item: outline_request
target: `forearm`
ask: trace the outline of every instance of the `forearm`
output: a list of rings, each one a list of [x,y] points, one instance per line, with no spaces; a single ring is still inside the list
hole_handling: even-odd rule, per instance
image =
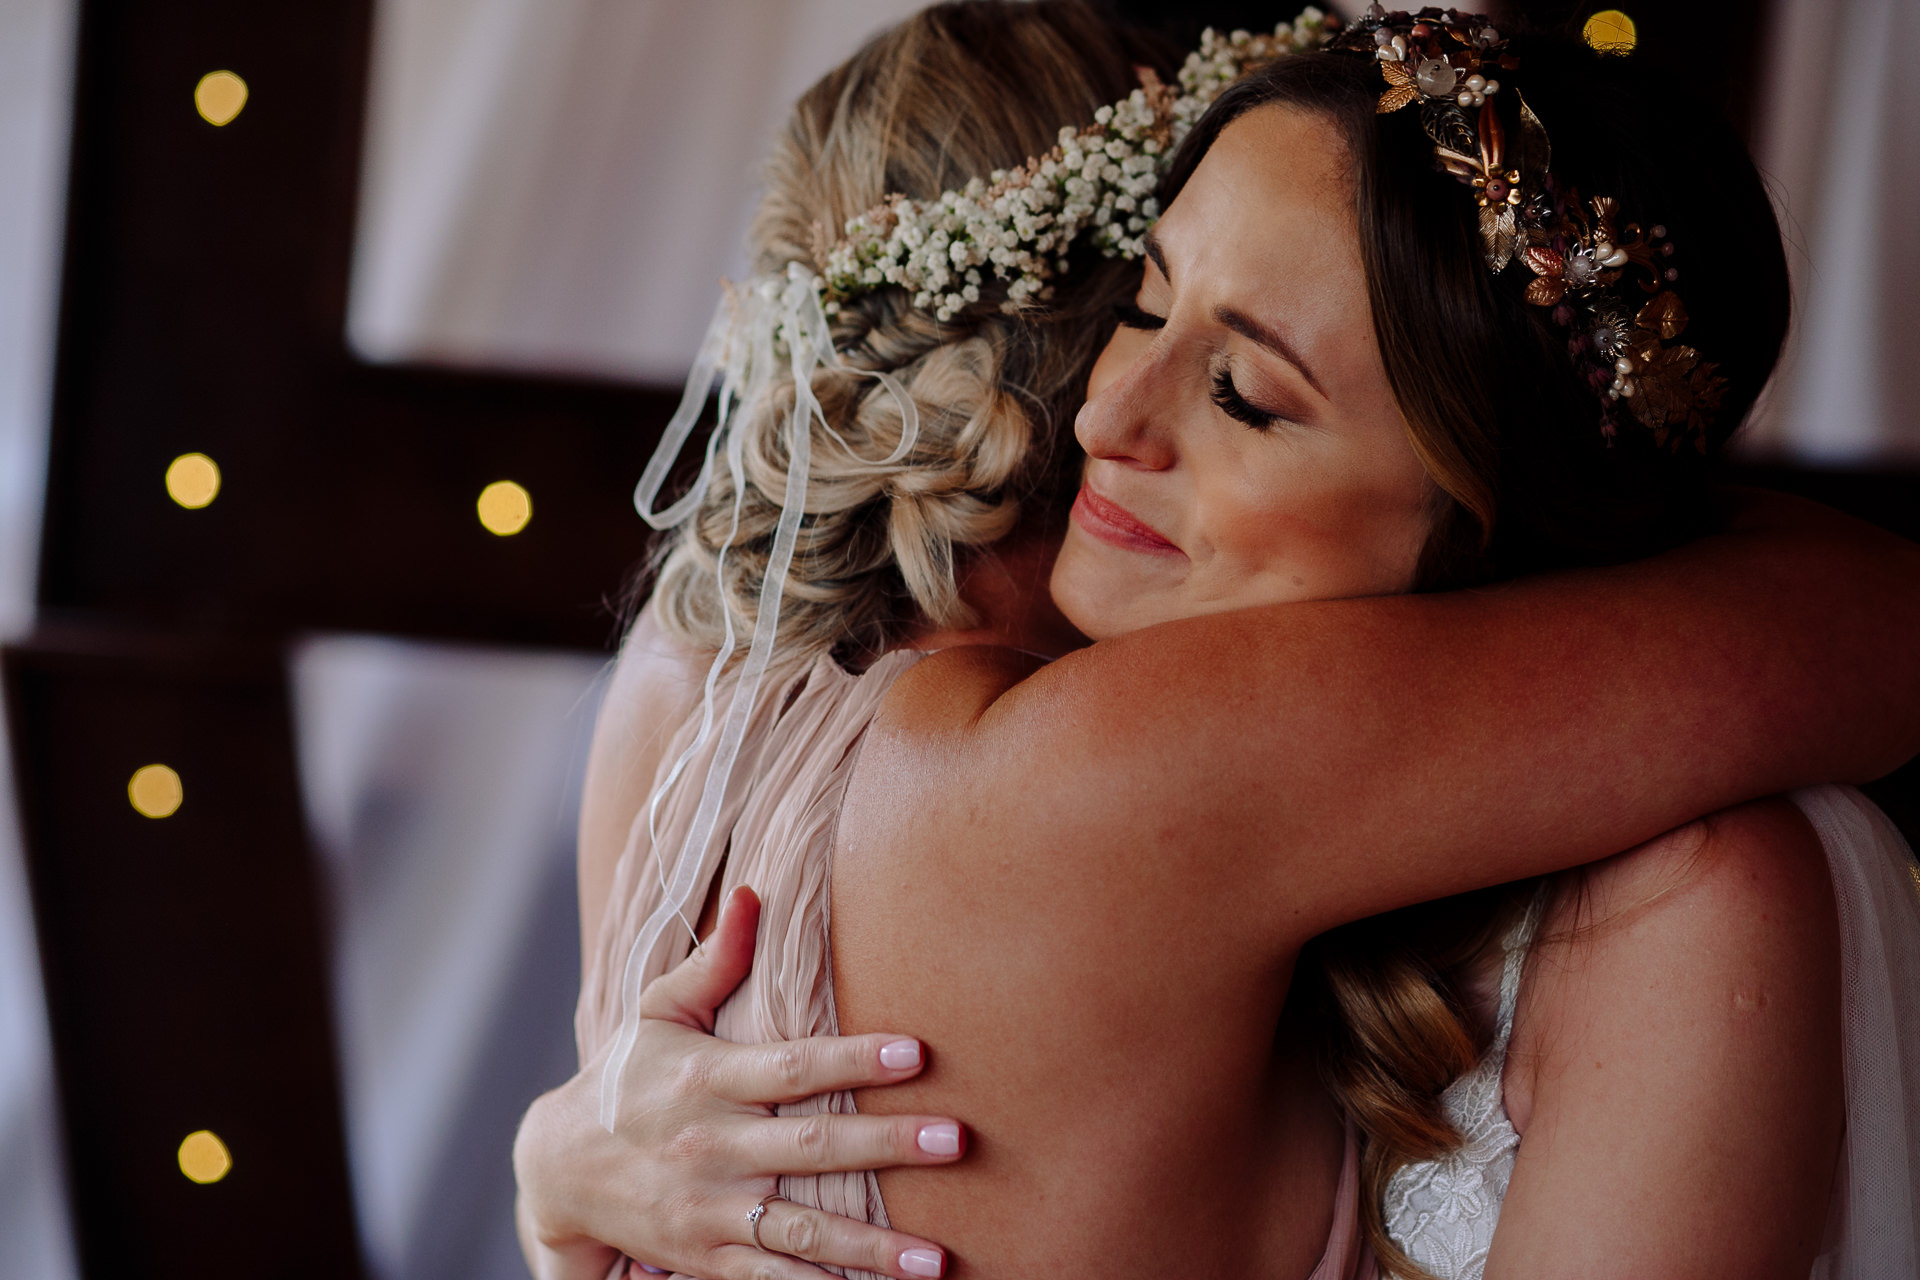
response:
[[[1047,855],[1107,868],[1114,847],[1135,847],[1145,861],[1199,859],[1205,872],[1310,933],[1376,911],[1595,860],[1707,812],[1798,785],[1877,776],[1920,748],[1920,548],[1808,505],[1773,500],[1734,530],[1635,565],[1542,577],[1482,591],[1292,606],[1194,619],[1103,642],[1025,678],[975,670],[984,706],[934,706],[928,719],[958,721],[936,733],[894,733],[908,766],[883,781],[880,803],[917,805],[929,823],[962,822],[982,847],[1013,849],[1045,841]]]
[[[1587,862],[1733,804],[1823,781],[1864,781],[1894,768],[1920,745],[1920,549],[1827,512],[1789,507],[1774,517],[1648,562],[1589,574],[1563,575],[1443,600],[1404,635],[1386,637],[1368,657],[1372,669],[1341,688],[1364,709],[1342,736],[1337,709],[1315,708],[1309,741],[1338,743],[1325,757],[1304,754],[1287,800],[1302,818],[1296,852],[1350,869],[1354,883],[1331,886],[1329,923],[1409,902]]]

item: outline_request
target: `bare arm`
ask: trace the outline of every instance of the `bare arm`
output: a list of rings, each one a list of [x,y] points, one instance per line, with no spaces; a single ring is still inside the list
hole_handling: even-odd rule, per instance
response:
[[[1129,921],[1078,910],[1081,891],[1189,907],[1132,922],[1178,939],[1207,936],[1212,955],[1270,965],[1276,928],[1300,938],[1341,919],[1483,883],[1557,866],[1602,856],[1716,805],[1802,782],[1875,775],[1913,749],[1920,697],[1904,638],[1916,631],[1920,554],[1838,517],[1784,501],[1769,503],[1741,530],[1649,564],[1456,597],[1314,606],[1180,624],[1075,655],[1022,684],[1030,666],[987,650],[941,656],[893,719],[858,786],[873,812],[902,820],[872,827],[888,880],[898,882],[917,837],[944,831],[972,836],[946,863],[937,839],[917,847],[931,874],[893,905],[901,915],[964,916],[968,891],[989,882],[1073,915],[1074,926],[1056,931],[1029,921],[970,935],[976,949],[1025,970],[1076,963]],[[647,713],[621,709],[619,679],[602,718],[582,843],[583,930],[590,942],[618,854],[657,760],[657,748],[634,732]],[[897,999],[871,1026],[913,1026],[958,1047],[968,1041],[943,1019],[982,974],[912,990],[892,968]],[[891,1110],[937,1096],[943,1108],[976,1096],[949,1076],[941,1087],[869,1108]],[[914,758],[953,747],[968,768],[943,757],[916,774]],[[1106,1020],[1124,1059],[1127,1019]],[[901,928],[908,945],[931,957],[919,929]],[[1020,1046],[983,1026],[975,1043]],[[1067,1060],[1052,1079],[1073,1079],[1083,1068]],[[794,1155],[790,1172],[826,1167]],[[1117,865],[1114,848],[1141,851]]]
[[[1099,644],[1041,669],[1002,651],[947,651],[904,676],[867,743],[843,813],[834,879],[834,972],[843,1028],[904,1028],[934,1046],[937,1068],[916,1082],[860,1099],[863,1112],[934,1108],[966,1115],[979,1139],[974,1157],[936,1176],[901,1170],[881,1178],[896,1223],[935,1224],[956,1255],[1008,1275],[1114,1241],[1113,1204],[1130,1205],[1117,1258],[1146,1275],[1165,1240],[1193,1242],[1181,1261],[1229,1275],[1233,1262],[1192,1252],[1247,1233],[1244,1220],[1208,1220],[1234,1188],[1209,1181],[1220,1166],[1281,1148],[1272,1132],[1249,1142],[1247,1117],[1269,1094],[1255,1075],[1272,1059],[1276,1011],[1299,943],[1331,926],[1390,908],[1598,860],[1705,813],[1801,784],[1878,775],[1920,746],[1920,550],[1806,503],[1768,499],[1741,528],[1637,565],[1526,581],[1477,593],[1303,605],[1197,619]],[[1162,1185],[1143,1189],[1127,1172],[1151,1167]],[[1162,1187],[1203,1191],[1182,1202]]]
[[[1296,941],[1363,915],[1600,859],[1705,813],[1804,784],[1878,777],[1920,748],[1920,548],[1808,503],[1766,496],[1731,531],[1635,565],[1537,578],[1473,592],[1289,606],[1192,619],[1103,642],[1038,670],[1000,651],[952,650],[934,657],[903,679],[863,761],[848,819],[899,846],[902,858],[964,878],[982,863],[1032,865],[1023,853],[1089,877],[1115,875],[1113,850],[1127,848],[1149,887],[1173,865],[1185,882],[1220,886],[1225,907],[1287,922],[1281,940]]]
[[[1557,910],[1531,960],[1506,1081],[1509,1111],[1524,1137],[1487,1268],[1488,1277],[1677,1280],[1699,1276],[1805,1278],[1821,1245],[1843,1123],[1838,930],[1825,857],[1812,829],[1792,805],[1779,800],[1744,806],[1589,870],[1585,902]]]

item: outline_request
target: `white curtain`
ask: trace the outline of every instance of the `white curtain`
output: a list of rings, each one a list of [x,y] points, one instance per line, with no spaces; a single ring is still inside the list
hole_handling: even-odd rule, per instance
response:
[[[1770,48],[1755,89],[1759,115],[1757,159],[1775,187],[1794,277],[1796,321],[1782,367],[1744,442],[1748,449],[1823,464],[1920,464],[1920,81],[1912,72],[1907,42],[1920,23],[1920,0],[1774,0]]]
[[[569,371],[678,382],[692,360],[724,275],[739,275],[760,160],[796,95],[876,31],[923,6],[921,0],[379,0],[368,138],[349,327],[356,349],[375,360],[424,360]]]
[[[573,843],[579,788],[604,662],[582,655],[457,647],[368,637],[319,637],[300,645],[293,666],[303,799],[333,889],[334,989],[355,1200],[370,1272],[387,1280],[517,1280],[525,1274],[513,1233],[510,1146],[519,1116],[535,1096],[573,1073],[572,1010],[580,972]]]
[[[22,633],[30,623],[45,454],[75,6],[74,0],[8,0],[0,5],[0,216],[0,641]],[[0,732],[0,1276],[65,1280],[78,1274],[67,1223],[47,1028],[5,736]]]

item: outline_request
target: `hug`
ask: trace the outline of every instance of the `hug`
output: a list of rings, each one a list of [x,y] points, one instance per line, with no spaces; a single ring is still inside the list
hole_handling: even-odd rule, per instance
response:
[[[1708,110],[1634,61],[1453,9],[1321,15],[1175,52],[1080,0],[938,4],[879,36],[801,95],[767,162],[748,279],[730,286],[638,504],[662,533],[596,731],[581,825],[580,1072],[529,1111],[515,1149],[522,1245],[537,1276],[886,1277],[1897,1277],[1920,1267],[1920,886],[1902,835],[1857,789],[1920,751],[1920,548],[1806,502],[1721,485],[1716,462],[1776,369],[1791,312],[1781,228],[1744,144]],[[690,441],[698,476],[670,505],[660,495]]]

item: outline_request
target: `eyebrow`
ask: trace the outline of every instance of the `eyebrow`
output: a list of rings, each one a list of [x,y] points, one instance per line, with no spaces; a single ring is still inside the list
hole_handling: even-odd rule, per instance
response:
[[[1305,361],[1281,333],[1236,310],[1222,305],[1215,308],[1211,316],[1216,322],[1267,349],[1294,367],[1323,399],[1329,399],[1324,388]],[[1166,279],[1171,280],[1163,249],[1157,235],[1150,231],[1143,237],[1143,251]]]
[[[1216,322],[1262,346],[1293,366],[1323,399],[1329,399],[1325,390],[1308,365],[1281,333],[1242,313],[1222,305],[1214,308],[1212,317]]]

